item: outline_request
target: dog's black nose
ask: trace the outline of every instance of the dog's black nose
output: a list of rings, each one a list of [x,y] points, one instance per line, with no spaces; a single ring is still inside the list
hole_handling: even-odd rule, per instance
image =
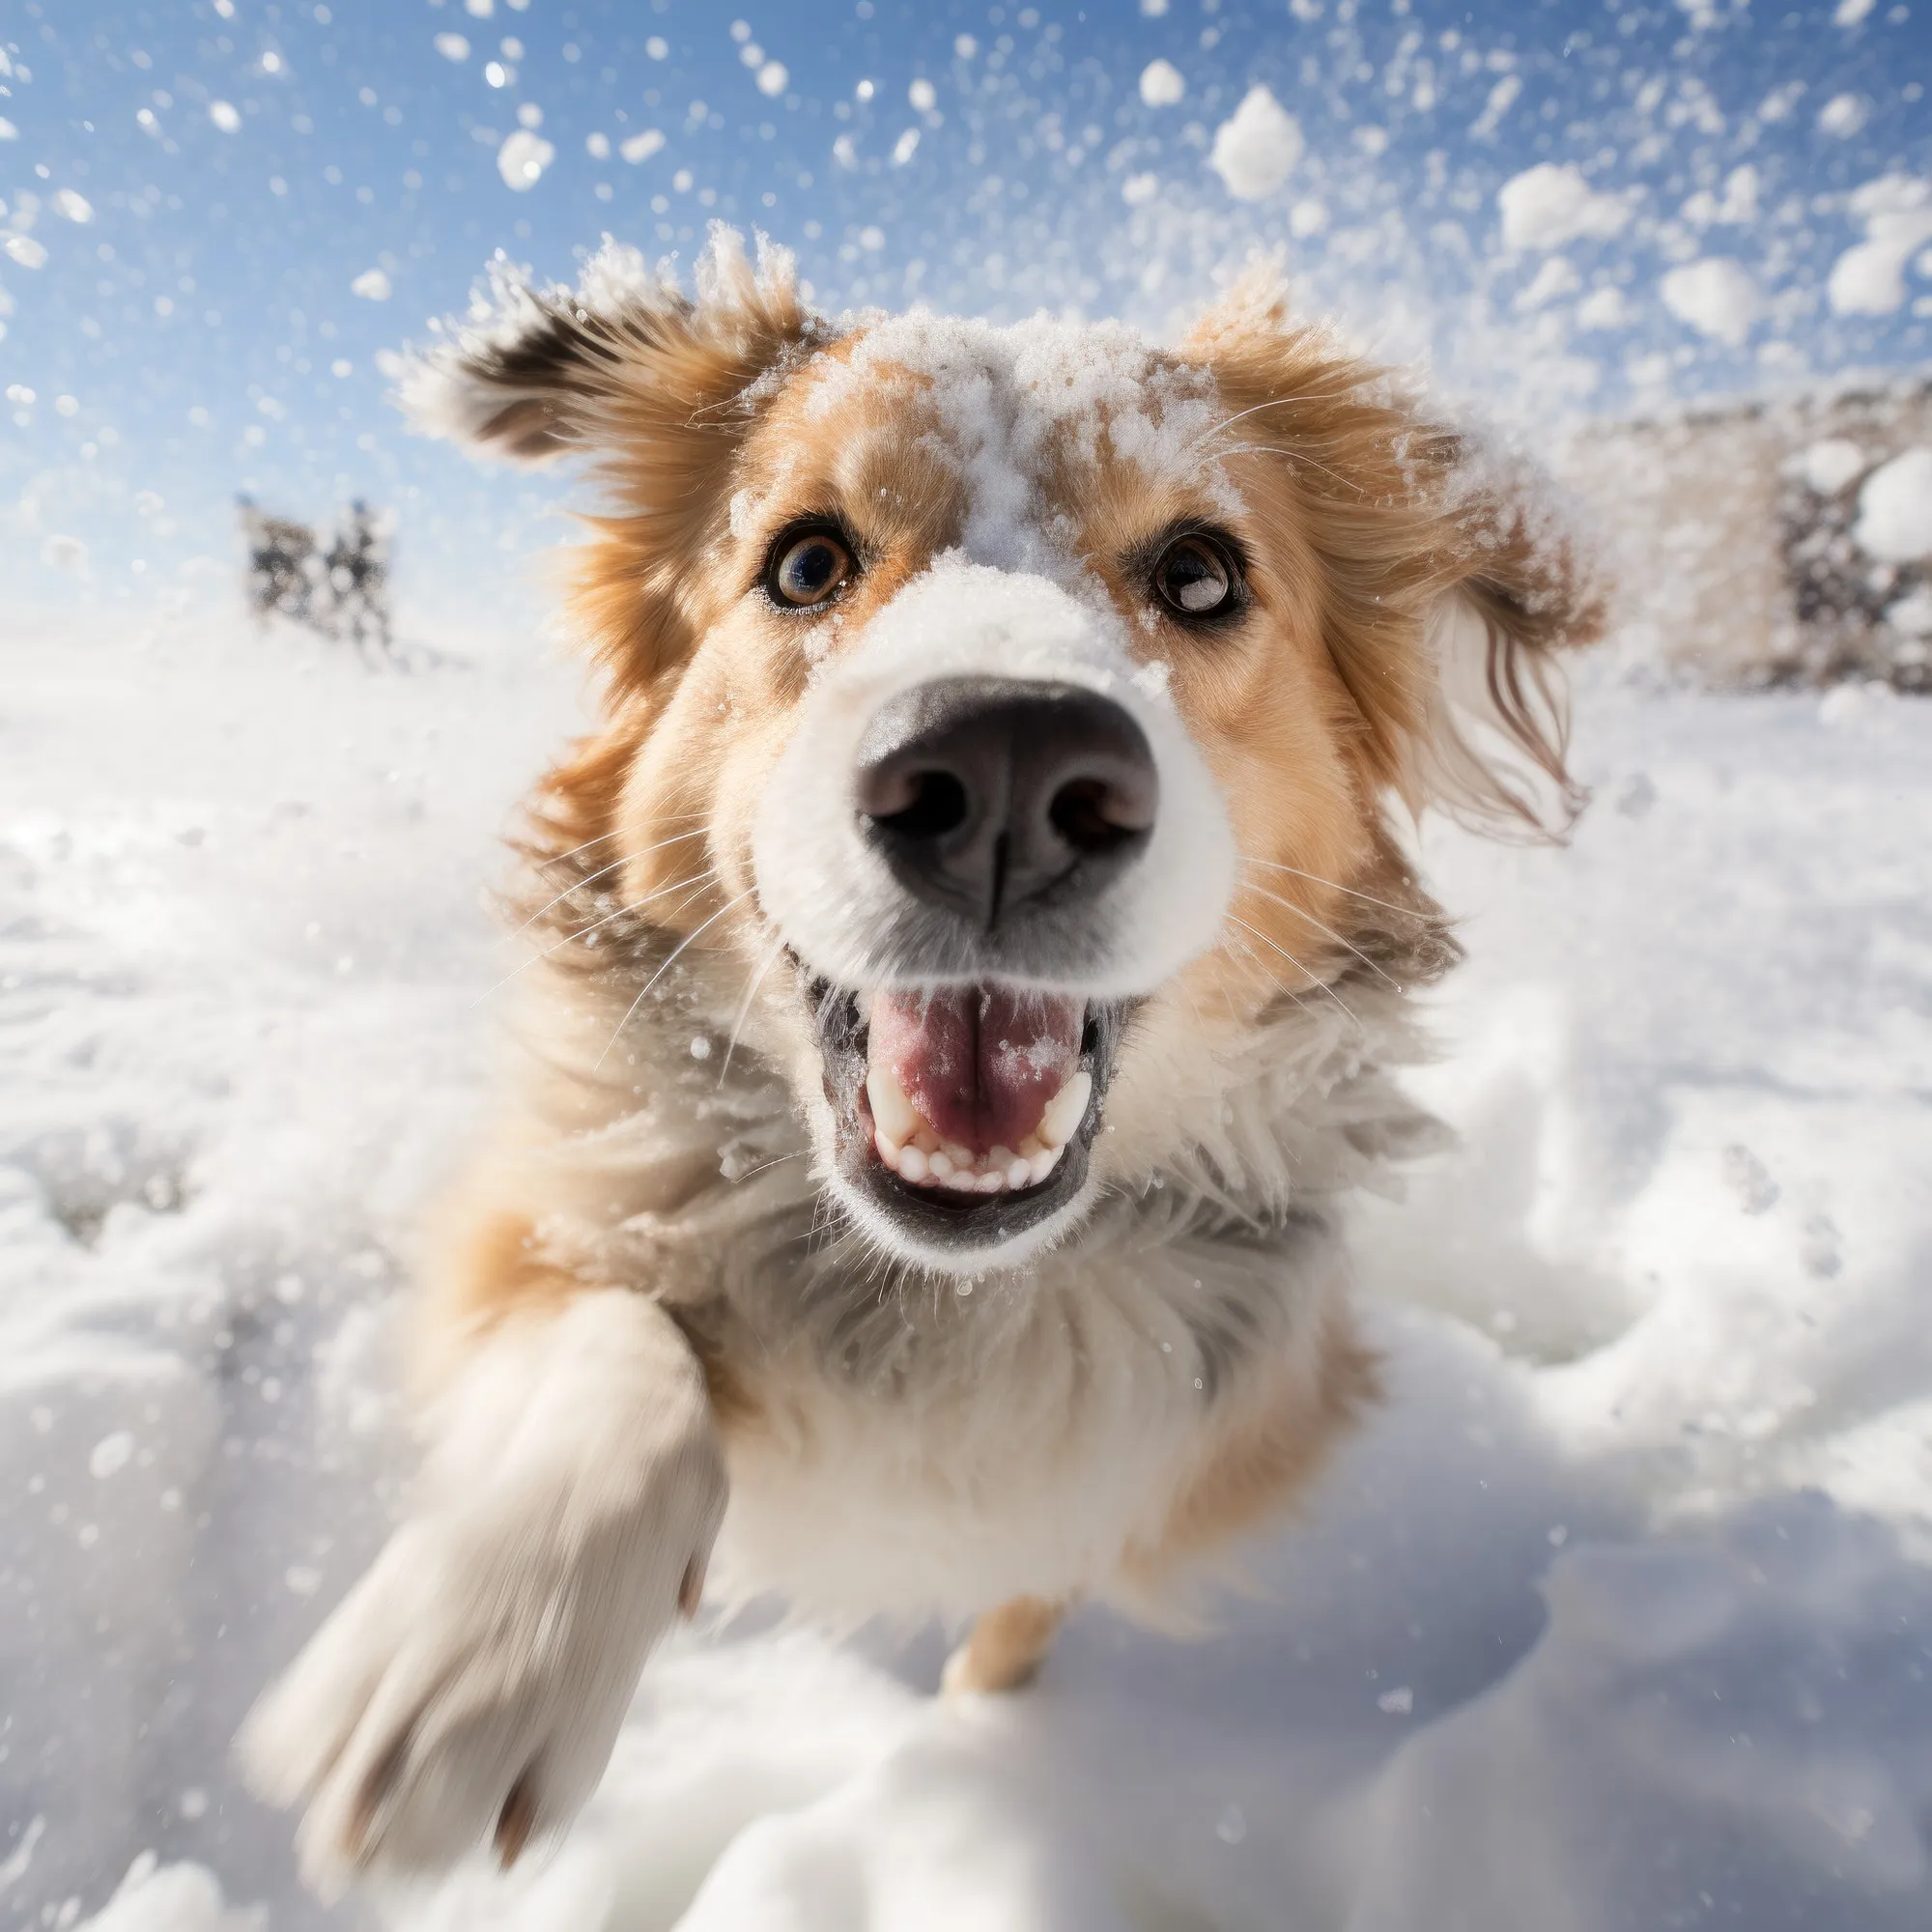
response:
[[[883,706],[867,726],[857,760],[857,802],[866,829],[909,893],[993,928],[1005,913],[1033,902],[1074,903],[1092,896],[1139,857],[1150,839],[1159,797],[1152,753],[1139,725],[1121,705],[1092,691],[1063,683],[962,675],[915,687]]]

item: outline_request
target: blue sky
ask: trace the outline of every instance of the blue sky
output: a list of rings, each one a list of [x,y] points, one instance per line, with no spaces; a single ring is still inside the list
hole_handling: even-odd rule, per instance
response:
[[[1662,398],[1926,361],[1932,322],[1931,13],[1881,3],[1438,6],[1423,0],[988,6],[887,0],[744,8],[672,0],[562,7],[550,0],[199,0],[169,6],[3,0],[0,88],[0,567],[34,599],[138,597],[201,556],[231,557],[235,492],[310,517],[357,493],[398,510],[404,582],[478,578],[477,557],[544,540],[559,482],[483,474],[401,429],[379,359],[456,309],[493,249],[558,277],[606,231],[687,262],[714,217],[763,228],[791,247],[822,306],[929,302],[1005,318],[1048,306],[1170,327],[1256,247],[1279,252],[1302,297],[1390,355],[1432,359],[1444,383],[1521,412],[1640,408]],[[1211,164],[1216,133],[1257,84],[1296,123],[1301,153],[1279,185],[1244,199]],[[1582,214],[1509,225],[1498,191],[1537,164],[1575,170]],[[1832,272],[1850,249],[1891,237],[1896,297],[1838,302]],[[1671,270],[1713,261],[1718,303],[1663,295]],[[1142,79],[1156,59],[1175,70],[1166,89]]]

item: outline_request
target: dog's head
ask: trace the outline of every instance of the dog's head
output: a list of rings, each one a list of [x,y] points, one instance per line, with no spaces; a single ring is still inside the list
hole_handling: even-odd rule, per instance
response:
[[[1076,1227],[1105,1180],[1134,1182],[1242,1077],[1242,1040],[1284,1002],[1321,1001],[1352,974],[1419,971],[1401,940],[1430,923],[1387,818],[1431,805],[1523,823],[1568,801],[1548,653],[1595,620],[1567,555],[1504,471],[1257,285],[1238,292],[1170,351],[1119,327],[1040,320],[1004,329],[920,314],[826,324],[800,305],[787,261],[720,233],[700,268],[696,299],[609,244],[574,289],[534,290],[510,274],[405,384],[417,421],[520,460],[587,454],[613,499],[577,557],[572,608],[610,673],[611,727],[552,788],[560,839],[616,840],[595,863],[686,957],[733,956],[767,1051],[787,1067],[831,1191],[850,1218],[893,1256],[958,1272],[1014,1264]]]

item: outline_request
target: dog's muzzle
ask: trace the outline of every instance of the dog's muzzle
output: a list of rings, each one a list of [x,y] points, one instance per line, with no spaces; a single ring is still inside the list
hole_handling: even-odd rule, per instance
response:
[[[835,1195],[875,1238],[902,1257],[948,1268],[1011,1264],[1074,1225],[1094,1197],[1089,1161],[1124,1029],[1133,1009],[1211,943],[1230,895],[1234,851],[1224,805],[1156,668],[1138,668],[1112,613],[1040,578],[943,559],[873,618],[856,648],[834,657],[804,697],[793,735],[767,782],[754,832],[754,864],[762,907],[799,962],[822,1065]]]

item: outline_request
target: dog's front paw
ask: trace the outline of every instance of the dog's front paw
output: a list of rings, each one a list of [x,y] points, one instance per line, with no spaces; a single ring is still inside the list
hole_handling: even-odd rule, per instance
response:
[[[600,1779],[645,1657],[678,1613],[696,1611],[704,1564],[723,1513],[726,1485],[715,1442],[705,1438],[589,1498],[543,1485],[501,1486],[464,1506],[410,1520],[245,1723],[239,1745],[251,1786],[271,1804],[307,1806],[298,1841],[304,1879],[324,1893],[337,1892],[358,1869],[440,1870],[488,1838],[507,1866],[532,1834],[566,1825]]]

